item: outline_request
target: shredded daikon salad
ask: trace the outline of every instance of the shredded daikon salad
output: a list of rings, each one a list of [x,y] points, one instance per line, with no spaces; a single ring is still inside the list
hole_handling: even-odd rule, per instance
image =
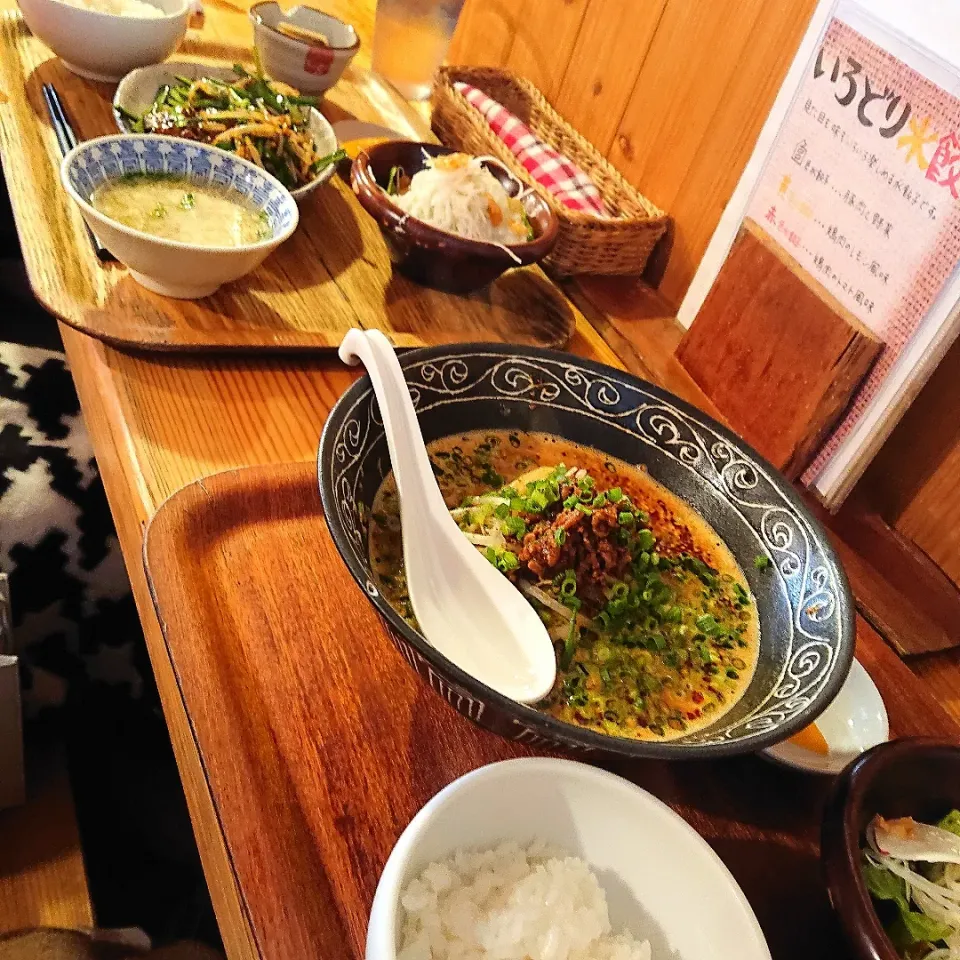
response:
[[[425,155],[426,166],[408,179],[399,167],[393,168],[387,188],[395,203],[410,216],[464,238],[504,245],[523,243],[534,239],[534,233],[519,196],[511,197],[499,181],[483,165],[484,158],[458,153],[433,157]]]
[[[867,845],[863,852],[863,876],[887,933],[904,960],[960,960],[960,864],[940,861],[941,853],[922,849],[923,843],[914,843],[914,835],[919,827],[925,837],[933,835],[930,828],[910,820],[885,821],[878,816],[866,830]],[[903,856],[913,842],[916,847],[915,859],[900,859],[884,849],[885,835],[900,838],[899,850]],[[940,830],[956,836],[960,836],[960,811],[954,809],[936,825]],[[951,846],[949,838],[943,838],[946,848]]]

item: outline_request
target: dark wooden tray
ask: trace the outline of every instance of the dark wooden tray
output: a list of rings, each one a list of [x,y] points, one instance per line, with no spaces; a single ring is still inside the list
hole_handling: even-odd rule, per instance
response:
[[[368,912],[382,866],[403,828],[428,798],[456,777],[485,763],[530,753],[527,749],[496,738],[465,721],[412,674],[338,557],[322,516],[313,464],[241,469],[194,483],[167,500],[148,527],[144,551],[147,576],[257,948],[262,958],[362,958]],[[712,763],[604,763],[670,804],[702,834],[730,867],[760,918],[774,958],[847,957],[821,880],[818,857],[820,813],[829,781],[778,768],[754,756]],[[960,730],[931,698],[921,682],[866,625],[859,638],[858,655],[887,699],[893,733],[958,737]]]

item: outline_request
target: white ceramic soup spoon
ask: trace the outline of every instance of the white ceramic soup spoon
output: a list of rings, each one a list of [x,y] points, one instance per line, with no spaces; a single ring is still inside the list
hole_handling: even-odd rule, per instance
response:
[[[349,365],[364,363],[377,397],[399,495],[404,559],[410,602],[422,632],[431,645],[468,674],[503,695],[521,703],[536,703],[552,689],[557,671],[553,645],[538,614],[513,585],[470,544],[448,512],[431,467],[416,414],[399,361],[387,338],[381,332],[353,330],[348,332],[339,347],[339,358]]]

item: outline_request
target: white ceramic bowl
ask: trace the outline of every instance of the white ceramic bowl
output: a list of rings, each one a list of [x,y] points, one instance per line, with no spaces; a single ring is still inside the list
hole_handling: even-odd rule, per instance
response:
[[[141,18],[102,13],[71,6],[58,0],[17,0],[29,29],[52,49],[71,71],[88,79],[115,82],[134,68],[160,62],[174,52],[186,32],[189,14],[188,0],[148,0],[152,5],[164,11],[164,16],[157,18]]]
[[[336,18],[306,6],[295,6],[284,12],[276,1],[271,0],[252,5],[249,14],[254,26],[254,41],[267,75],[295,87],[305,93],[316,94],[324,92],[335,84],[360,47],[359,37],[353,27]],[[281,20],[325,35],[331,44],[326,48],[312,45],[280,33],[276,28]]]
[[[226,81],[236,80],[237,76],[232,69],[207,66],[195,62],[169,61],[162,64],[137,69],[126,75],[117,87],[113,101],[115,121],[120,132],[129,132],[119,108],[138,116],[142,114],[151,106],[159,88],[165,84],[172,83],[178,75],[195,79],[205,76]],[[309,132],[320,155],[325,156],[335,152],[339,145],[336,134],[327,119],[316,109],[310,109]],[[299,201],[323,183],[327,183],[336,171],[336,164],[331,164],[309,183],[290,192]]]
[[[828,748],[827,754],[814,752],[788,739],[763,751],[766,757],[780,764],[809,772],[828,775],[837,775],[860,754],[889,739],[888,716],[883,699],[870,675],[858,660],[854,659],[849,673],[838,695],[815,722]]]
[[[129,269],[133,278],[148,289],[175,298],[192,299],[210,295],[222,285],[250,272],[295,231],[298,221],[298,207],[290,194],[278,181],[254,165],[213,147],[166,136],[146,135],[115,135],[88,140],[67,154],[61,165],[61,182],[78,205],[85,220],[109,251]],[[154,237],[103,216],[88,201],[100,184],[131,173],[160,173],[181,175],[197,183],[209,183],[238,192],[266,215],[274,234],[268,239],[240,247],[199,246]]]
[[[458,848],[488,848],[508,838],[523,843],[538,839],[560,846],[587,861],[599,877],[607,897],[612,927],[650,941],[654,960],[770,960],[770,954],[756,917],[735,880],[706,842],[672,810],[645,791],[620,778],[582,763],[533,757],[485,766],[453,782],[429,801],[404,831],[386,863],[375,895],[368,927],[366,960],[396,960],[399,929],[398,896],[406,884],[430,862],[450,856]]]

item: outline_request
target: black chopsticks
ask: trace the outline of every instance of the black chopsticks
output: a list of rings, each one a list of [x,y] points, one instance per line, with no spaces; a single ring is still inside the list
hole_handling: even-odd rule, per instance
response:
[[[47,83],[42,86],[42,92],[53,129],[55,133],[60,151],[63,157],[79,144],[74,131],[64,111],[62,103],[56,90],[52,84]],[[104,247],[91,229],[87,226],[87,230],[96,255],[100,261],[110,261],[114,259],[108,250]]]

